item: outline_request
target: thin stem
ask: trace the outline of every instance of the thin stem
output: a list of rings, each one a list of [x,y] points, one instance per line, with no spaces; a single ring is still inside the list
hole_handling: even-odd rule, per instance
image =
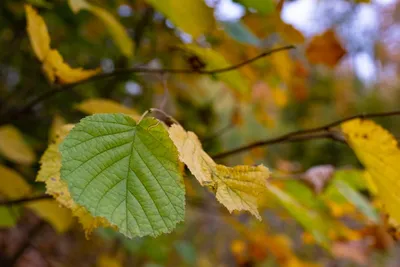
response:
[[[355,115],[338,120],[322,126],[317,127],[304,130],[300,130],[288,133],[278,137],[255,142],[227,151],[213,155],[213,159],[219,159],[223,158],[246,151],[250,150],[257,147],[283,143],[302,141],[320,139],[329,139],[340,142],[345,143],[344,138],[337,132],[332,131],[332,127],[333,128],[345,122],[358,118],[362,119],[384,117],[395,116],[400,115],[400,110],[388,112],[367,113]]]
[[[116,69],[115,71],[108,73],[101,73],[84,80],[73,83],[55,87],[48,91],[46,91],[39,95],[34,98],[23,107],[15,111],[14,114],[8,114],[4,120],[0,121],[0,125],[5,124],[22,114],[24,114],[31,110],[33,107],[47,99],[50,98],[59,93],[68,91],[79,85],[98,80],[116,76],[120,75],[136,73],[144,73],[163,74],[167,73],[176,74],[200,74],[204,75],[209,74],[215,74],[222,73],[238,69],[244,66],[262,58],[278,52],[296,48],[292,45],[288,45],[270,50],[262,53],[254,57],[241,62],[237,64],[222,68],[214,69],[210,70],[184,69],[154,69],[143,67],[138,67],[122,69]]]
[[[0,202],[0,206],[9,206],[23,204],[27,202],[40,201],[38,200],[51,199],[52,197],[52,196],[44,194],[42,195],[38,195],[38,196],[22,198],[18,199],[2,201]]]

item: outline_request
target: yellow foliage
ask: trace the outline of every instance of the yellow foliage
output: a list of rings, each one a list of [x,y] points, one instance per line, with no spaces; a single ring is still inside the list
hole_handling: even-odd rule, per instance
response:
[[[52,123],[50,127],[49,134],[49,140],[53,140],[56,137],[57,133],[62,126],[66,124],[66,122],[64,118],[58,114],[55,114],[53,118]]]
[[[53,200],[39,200],[41,201],[28,202],[24,206],[34,211],[37,215],[50,223],[57,231],[62,233],[69,229],[72,222],[71,213],[66,209],[62,207],[57,203]],[[4,196],[8,199],[16,199],[30,196],[34,193],[31,187],[18,173],[11,169],[0,164],[0,194]]]
[[[192,44],[188,44],[183,47],[196,55],[207,64],[205,70],[221,69],[227,67],[232,66],[232,64],[225,59],[223,55],[214,50],[210,48],[205,48]],[[232,71],[220,73],[216,75],[219,79],[241,94],[245,94],[249,92],[250,86],[248,80],[237,70],[232,70]]]
[[[117,102],[107,99],[96,98],[92,98],[87,100],[86,100],[76,106],[77,109],[82,112],[87,114],[106,113],[123,113],[129,115],[135,120],[139,120],[140,117],[136,110],[126,107]]]
[[[334,67],[346,53],[346,50],[342,46],[338,40],[333,30],[328,30],[322,34],[314,37],[311,41],[306,49],[306,55],[308,59],[311,63],[318,64],[324,64],[330,67]]]
[[[73,221],[73,219],[69,210],[63,207],[61,207],[59,203],[53,200],[39,200],[41,201],[28,202],[25,206],[30,209],[34,211],[38,216],[51,223],[51,224],[58,232],[62,233],[68,230]]]
[[[20,197],[29,195],[31,192],[31,188],[21,176],[15,171],[5,166],[1,165],[0,166],[0,176],[1,174],[0,183],[1,183],[0,190],[0,194],[1,194],[9,199],[15,199],[20,198]]]
[[[112,257],[108,255],[103,254],[98,258],[96,267],[121,267],[123,266],[121,262],[121,260],[116,257]]]
[[[58,149],[59,145],[74,126],[70,124],[61,127],[58,133],[45,152],[40,160],[41,166],[40,170],[35,181],[45,182],[46,186],[46,192],[51,195],[61,204],[65,207],[71,210],[73,215],[77,217],[85,230],[87,238],[94,229],[101,226],[106,227],[111,226],[107,220],[101,217],[94,217],[83,207],[74,202],[71,196],[66,183],[60,178],[61,160],[61,155]]]
[[[134,44],[132,40],[128,35],[124,28],[108,11],[104,9],[88,3],[84,0],[69,0],[69,4],[73,12],[76,13],[83,9],[87,10],[92,13],[100,19],[101,19],[107,28],[109,32],[112,36],[116,44],[124,55],[128,57],[133,57]]]
[[[0,128],[0,153],[5,157],[10,160],[20,164],[24,164],[28,165],[33,163],[36,159],[36,155],[30,146],[26,144],[23,137],[21,132],[18,129],[11,125],[6,125],[1,127]]]
[[[169,132],[170,136],[178,150],[180,155],[180,160],[186,164],[191,172],[197,179],[201,185],[205,185],[212,189],[216,194],[217,200],[221,203],[231,212],[234,210],[247,210],[260,220],[262,219],[258,212],[257,207],[259,198],[266,189],[266,181],[270,174],[269,170],[264,165],[259,165],[255,167],[251,166],[242,166],[228,167],[216,164],[209,155],[205,153],[196,135],[192,132],[187,132],[180,126],[175,124],[170,127]]]
[[[25,5],[25,8],[27,20],[27,29],[29,38],[36,56],[43,64],[42,69],[51,83],[58,82],[62,84],[73,83],[83,80],[95,75],[101,71],[100,69],[89,70],[85,70],[81,68],[72,68],[67,64],[64,61],[58,51],[50,48],[50,39],[47,27],[42,17],[29,5]]]
[[[89,70],[85,70],[81,68],[72,68],[67,64],[64,61],[62,57],[57,50],[50,50],[43,64],[43,69],[49,81],[53,83],[57,81],[62,84],[72,83],[87,79],[95,75],[100,72],[100,69]]]
[[[150,4],[156,9],[163,14],[177,27],[196,38],[207,33],[208,32],[212,31],[215,25],[215,22],[213,14],[212,9],[207,6],[202,0],[193,0],[189,1],[185,0],[145,0]]]
[[[27,14],[27,29],[30,42],[35,53],[39,60],[43,62],[50,50],[50,37],[48,32],[47,27],[42,17],[38,14],[36,10],[29,5],[25,5],[25,10]]]
[[[350,121],[346,122],[341,125],[342,130],[346,136],[347,141],[354,151],[358,158],[365,167],[376,190],[376,194],[384,208],[386,210],[396,226],[400,225],[400,196],[398,193],[400,190],[400,152],[396,139],[386,130],[372,121],[368,120],[355,119]]]

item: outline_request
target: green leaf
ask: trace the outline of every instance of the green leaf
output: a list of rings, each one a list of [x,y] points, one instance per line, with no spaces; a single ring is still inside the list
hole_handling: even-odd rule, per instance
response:
[[[78,12],[85,9],[91,12],[100,19],[104,23],[110,34],[113,38],[116,44],[124,55],[129,58],[133,56],[134,44],[132,40],[123,26],[114,16],[110,14],[107,10],[89,3],[84,0],[69,0],[69,4],[74,13]]]
[[[165,128],[160,122],[153,118],[146,118],[137,124],[130,116],[121,114],[97,114],[82,119],[80,123],[76,125],[60,146],[62,158],[61,178],[66,181],[73,199],[88,210],[92,215],[104,217],[110,222],[118,227],[120,232],[129,237],[149,235],[156,236],[162,233],[170,232],[176,224],[184,219],[185,192],[178,166],[178,153]]]
[[[248,8],[252,8],[256,10],[260,13],[265,15],[271,13],[275,10],[275,5],[273,1],[269,0],[235,0],[235,2],[237,2],[243,5]]]
[[[9,228],[15,226],[20,216],[21,211],[20,207],[13,207],[1,206],[0,209],[0,228]]]
[[[268,185],[269,192],[276,197],[291,215],[307,230],[312,233],[316,241],[326,248],[330,247],[330,240],[328,234],[331,225],[329,221],[322,214],[310,209],[308,209],[302,205],[298,202],[291,196],[277,187],[272,185]]]
[[[235,40],[239,42],[256,46],[260,46],[260,40],[253,34],[249,28],[240,21],[234,21],[232,22],[228,21],[226,22],[221,22],[222,26],[223,26],[225,31]]]
[[[165,15],[175,26],[179,28],[183,31],[191,35],[196,38],[209,32],[213,30],[215,26],[215,21],[212,9],[206,5],[206,3],[202,0],[189,0],[191,1],[183,0],[145,0],[150,4],[158,11]]]
[[[367,199],[363,196],[357,191],[353,189],[350,185],[343,181],[339,180],[338,180],[334,182],[334,186],[337,187],[338,191],[351,203],[355,205],[361,212],[369,218],[372,222],[377,223],[380,221],[379,216],[375,209],[371,206]]]

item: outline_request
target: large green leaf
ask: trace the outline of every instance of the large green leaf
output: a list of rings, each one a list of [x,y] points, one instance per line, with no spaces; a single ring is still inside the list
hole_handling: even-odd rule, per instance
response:
[[[160,122],[153,118],[146,118],[138,124],[129,116],[121,114],[97,114],[82,119],[80,123],[76,125],[60,146],[62,158],[61,178],[66,181],[73,199],[82,206],[86,207],[93,216],[103,216],[118,227],[120,232],[129,237],[149,235],[154,236],[171,231],[177,223],[184,219],[185,192],[178,166],[178,153],[165,128]]]

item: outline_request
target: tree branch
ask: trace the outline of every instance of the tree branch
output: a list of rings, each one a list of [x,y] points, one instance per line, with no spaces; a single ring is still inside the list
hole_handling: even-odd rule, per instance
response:
[[[30,111],[33,107],[47,99],[52,97],[57,94],[63,92],[70,90],[79,85],[94,81],[125,74],[140,73],[165,74],[165,73],[176,74],[196,74],[201,75],[218,74],[238,69],[262,58],[278,52],[293,49],[296,47],[292,45],[288,45],[266,51],[254,57],[241,62],[237,64],[222,68],[209,70],[195,69],[154,69],[143,67],[138,67],[123,69],[116,69],[115,71],[108,73],[101,73],[84,80],[73,83],[55,87],[50,90],[44,92],[34,98],[24,106],[22,108],[15,110],[9,114],[4,119],[0,121],[0,125],[8,123],[17,117]]]
[[[275,138],[263,140],[245,145],[231,150],[216,154],[211,157],[214,159],[221,159],[229,156],[247,151],[257,147],[283,143],[303,141],[309,140],[324,139],[329,139],[340,142],[345,143],[346,142],[343,136],[341,136],[339,132],[333,130],[333,128],[343,123],[357,118],[364,119],[371,118],[386,117],[400,115],[400,110],[395,111],[374,113],[370,113],[355,115],[341,119],[325,125],[318,127],[302,130],[291,132]]]
[[[9,206],[23,204],[27,202],[31,202],[36,201],[47,199],[51,199],[53,197],[50,195],[43,194],[41,195],[34,196],[32,197],[28,197],[17,199],[12,200],[0,201],[0,206]]]

